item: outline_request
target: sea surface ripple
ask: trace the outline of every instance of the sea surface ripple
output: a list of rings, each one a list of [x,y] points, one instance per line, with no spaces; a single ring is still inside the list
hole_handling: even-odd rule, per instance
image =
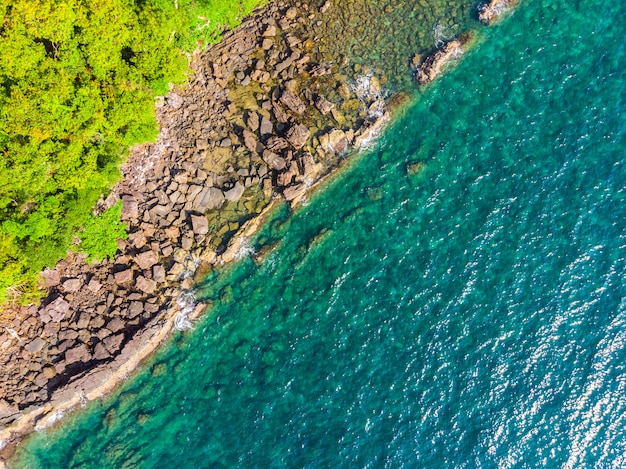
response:
[[[246,467],[605,468],[626,466],[626,114],[626,3],[595,0],[526,0],[508,21],[482,32],[478,44],[455,69],[416,97],[415,103],[387,132],[378,144],[291,218],[280,212],[252,244],[265,258],[259,266],[249,257],[230,270],[214,273],[203,285],[201,295],[213,303],[213,313],[188,333],[181,334],[140,374],[104,403],[95,403],[55,431],[38,433],[21,449],[19,465],[26,467]]]

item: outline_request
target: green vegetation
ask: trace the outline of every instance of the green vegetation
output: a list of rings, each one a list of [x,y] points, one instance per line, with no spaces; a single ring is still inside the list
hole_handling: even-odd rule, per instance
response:
[[[88,254],[91,259],[100,259],[116,252],[115,238],[124,234],[119,224],[119,206],[96,218],[91,211],[99,197],[107,192],[119,177],[118,167],[131,145],[153,139],[158,133],[153,109],[155,96],[166,93],[170,82],[183,82],[189,64],[186,53],[205,42],[218,41],[223,25],[234,25],[257,4],[260,0],[0,0],[0,211],[0,304],[8,300],[25,302],[37,296],[36,285],[39,271],[61,259],[70,247]]]

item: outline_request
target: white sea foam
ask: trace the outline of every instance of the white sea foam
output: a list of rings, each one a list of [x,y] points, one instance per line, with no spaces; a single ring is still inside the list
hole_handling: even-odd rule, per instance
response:
[[[197,303],[195,296],[192,291],[185,291],[178,297],[177,302],[180,309],[174,318],[174,329],[181,331],[193,329],[193,325],[188,318],[189,313],[193,311]]]
[[[236,261],[244,258],[249,257],[255,254],[255,250],[250,243],[250,240],[246,237],[242,237],[240,240],[239,246],[233,257]]]

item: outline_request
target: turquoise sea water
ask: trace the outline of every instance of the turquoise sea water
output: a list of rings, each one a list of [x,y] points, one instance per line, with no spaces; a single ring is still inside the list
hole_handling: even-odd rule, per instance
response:
[[[208,279],[202,294],[214,302],[214,311],[191,332],[179,336],[142,372],[105,403],[94,403],[54,432],[36,434],[21,450],[18,467],[85,468],[222,467],[528,467],[626,467],[626,107],[626,3],[595,0],[526,0],[511,19],[481,33],[481,43],[452,71],[428,89],[367,154],[293,217],[277,216],[255,243],[277,244],[260,266],[249,259]],[[422,161],[422,172],[408,176],[407,165]]]

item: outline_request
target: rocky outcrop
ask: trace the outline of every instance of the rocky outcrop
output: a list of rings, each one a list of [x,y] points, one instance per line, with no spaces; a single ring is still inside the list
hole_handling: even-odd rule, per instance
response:
[[[478,13],[480,21],[486,24],[490,24],[499,19],[504,14],[518,5],[520,0],[490,0],[490,1],[479,6]]]
[[[423,86],[431,82],[442,73],[444,69],[449,63],[458,58],[463,54],[465,45],[470,39],[469,35],[464,35],[446,43],[440,48],[430,55],[425,58],[418,67],[415,75],[415,79],[418,84]]]
[[[271,5],[245,21],[240,27],[225,34],[222,42],[193,57],[193,74],[186,88],[174,90],[158,103],[157,114],[161,130],[157,143],[136,147],[122,168],[123,178],[108,198],[102,200],[96,210],[102,210],[122,200],[122,220],[128,225],[128,239],[119,241],[114,259],[88,265],[84,257],[72,254],[41,276],[48,293],[39,305],[10,309],[0,316],[0,429],[70,392],[96,385],[98,369],[109,373],[135,350],[136,337],[148,328],[166,323],[177,310],[182,291],[192,286],[196,267],[237,258],[246,237],[255,230],[270,206],[283,198],[295,205],[335,166],[346,151],[364,144],[379,130],[386,118],[379,82],[370,72],[366,84],[379,87],[373,91],[360,85],[364,80],[345,64],[329,60],[316,47],[310,27],[320,11],[303,4]],[[327,1],[322,10],[332,8]]]

